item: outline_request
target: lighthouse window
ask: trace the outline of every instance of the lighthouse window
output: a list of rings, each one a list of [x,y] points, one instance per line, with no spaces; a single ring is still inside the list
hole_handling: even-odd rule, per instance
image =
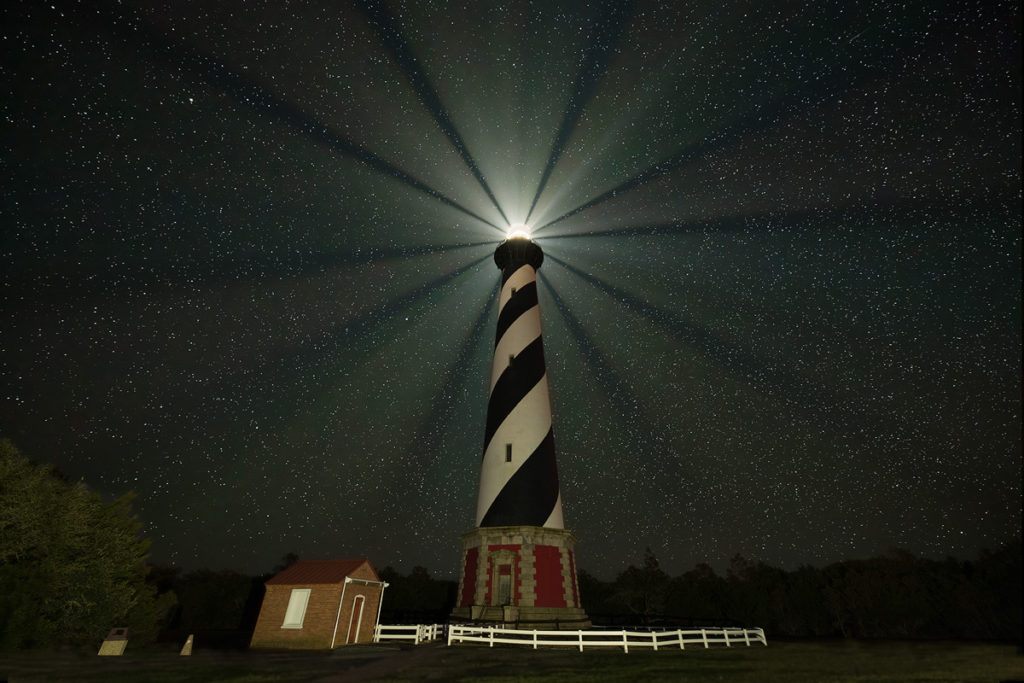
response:
[[[517,290],[517,288],[516,287],[512,287],[510,291],[510,296],[514,296],[516,294]]]
[[[514,354],[510,354],[509,357],[509,366],[511,366],[512,365],[515,358]]]
[[[507,442],[506,446],[505,457],[505,462],[509,463],[512,462],[512,444]]]

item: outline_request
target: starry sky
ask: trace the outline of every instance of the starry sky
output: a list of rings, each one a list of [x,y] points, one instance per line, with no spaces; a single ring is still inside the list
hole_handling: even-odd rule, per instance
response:
[[[414,0],[187,2],[6,2],[0,12],[0,220],[0,433],[27,454],[110,496],[133,490],[155,562],[265,572],[290,550],[307,559],[368,555],[378,567],[426,565],[437,577],[457,576],[461,533],[472,527],[500,276],[491,255],[512,224],[526,223],[546,255],[538,281],[566,525],[578,535],[578,566],[604,578],[639,560],[648,545],[672,574],[706,561],[721,569],[735,553],[787,568],[870,556],[898,546],[922,555],[969,557],[1021,534],[1021,8],[1010,0],[759,2],[419,2]]]

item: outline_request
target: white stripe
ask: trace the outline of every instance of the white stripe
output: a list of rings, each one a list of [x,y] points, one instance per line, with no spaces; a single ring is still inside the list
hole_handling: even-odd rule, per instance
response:
[[[560,491],[555,504],[555,505],[548,519],[544,522],[543,526],[547,528],[551,528],[564,529],[564,522],[562,508],[562,501]]]

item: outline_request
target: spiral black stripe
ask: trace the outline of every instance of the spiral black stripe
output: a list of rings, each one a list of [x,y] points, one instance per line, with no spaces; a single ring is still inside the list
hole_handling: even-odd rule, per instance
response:
[[[479,526],[498,526],[525,525],[542,526],[548,518],[557,501],[559,492],[557,468],[555,456],[553,433],[549,428],[547,435],[530,456],[508,481],[485,514]]]
[[[524,285],[513,294],[500,311],[495,339],[496,347],[504,334],[513,323],[524,313],[534,306],[538,305],[538,300],[536,282],[534,281]]]
[[[494,387],[488,405],[486,429],[484,443],[485,450],[500,425],[512,411],[545,375],[542,338],[538,337],[517,355],[512,365],[501,374]]]

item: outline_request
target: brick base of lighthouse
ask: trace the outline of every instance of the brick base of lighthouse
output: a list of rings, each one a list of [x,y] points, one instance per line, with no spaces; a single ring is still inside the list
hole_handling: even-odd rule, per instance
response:
[[[574,555],[575,538],[571,531],[533,526],[478,527],[462,535],[462,565],[456,605],[450,616],[453,620],[464,621],[500,622],[521,627],[577,629],[589,626],[590,622],[580,603]]]

